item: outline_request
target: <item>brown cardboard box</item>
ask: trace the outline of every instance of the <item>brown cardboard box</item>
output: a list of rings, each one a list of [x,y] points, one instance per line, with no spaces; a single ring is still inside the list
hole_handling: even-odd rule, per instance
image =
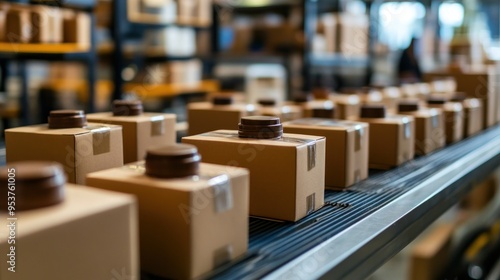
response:
[[[142,270],[168,279],[188,279],[195,278],[215,268],[220,264],[240,256],[246,252],[248,244],[248,210],[249,190],[248,171],[244,169],[201,163],[199,176],[176,179],[158,179],[144,175],[144,163],[136,163],[127,166],[89,174],[87,180],[88,184],[93,187],[133,194],[137,197],[139,206],[141,265]]]
[[[64,17],[63,37],[63,41],[67,43],[75,43],[84,47],[90,46],[91,40],[91,19],[89,14],[85,12],[67,12],[66,10]]]
[[[304,118],[327,118],[334,119],[336,116],[336,110],[335,106],[333,102],[329,100],[313,100],[315,101],[310,101],[306,103],[301,106],[303,111],[302,116]]]
[[[415,245],[412,250],[410,260],[409,279],[414,280],[418,280],[439,279],[442,275],[450,259],[451,241],[456,226],[453,224],[443,224],[436,228],[422,240]]]
[[[6,159],[8,163],[19,161],[40,160],[57,162],[63,165],[69,183],[85,184],[85,175],[91,172],[121,166],[123,165],[123,157],[122,130],[121,126],[90,123],[84,128],[54,129],[49,129],[47,124],[14,128],[5,130],[6,138]]]
[[[12,5],[7,12],[6,16],[5,29],[5,39],[4,41],[12,43],[28,43],[31,38],[32,28],[30,18],[30,13],[28,8],[24,6],[16,5]]]
[[[257,106],[257,110],[256,114],[258,115],[267,116],[275,116],[280,118],[282,122],[296,120],[296,119],[300,119],[302,116],[302,109],[300,106],[292,105],[280,105],[276,106]]]
[[[495,90],[495,82],[497,73],[494,67],[489,67],[486,71],[470,72],[461,73],[453,72],[434,72],[426,73],[425,80],[430,81],[440,78],[451,77],[456,81],[457,86],[456,91],[462,92],[466,93],[468,97],[482,99],[483,113],[483,128],[491,126],[496,123],[496,113],[499,109],[496,104],[497,104],[498,93]]]
[[[446,143],[449,144],[457,142],[463,139],[464,135],[464,114],[463,107],[461,103],[453,102],[449,102],[444,104],[428,104],[427,106],[430,108],[437,108],[443,110],[445,119]]]
[[[198,0],[197,3],[197,19],[200,23],[205,24],[211,24],[212,20],[212,0]]]
[[[61,43],[63,38],[63,22],[62,15],[59,8],[52,8],[48,6],[35,5],[31,7],[31,13],[32,33],[31,42],[36,43]]]
[[[252,105],[237,104],[223,105],[215,105],[211,102],[196,102],[188,105],[188,116],[189,128],[188,126],[189,135],[194,135],[221,129],[236,129],[241,118],[247,116],[255,115],[257,109]]]
[[[392,114],[396,114],[398,110],[398,104],[402,97],[400,89],[396,87],[386,87],[381,90],[382,92],[382,103],[386,106],[388,113]]]
[[[368,124],[358,122],[342,121],[319,119],[301,119],[296,121],[288,122],[283,124],[284,132],[288,133],[312,135],[317,135],[326,137],[326,160],[325,183],[327,187],[336,188],[343,188],[348,187],[368,177],[368,149],[369,129]]]
[[[468,137],[473,135],[481,131],[483,127],[483,110],[481,100],[474,98],[469,99],[465,99],[462,103],[464,110],[464,137]]]
[[[10,6],[10,5],[4,3],[0,3],[0,42],[2,42],[7,41],[6,36],[6,18],[7,12]]]
[[[12,244],[7,244],[8,227],[2,226],[0,230],[0,252],[1,250],[0,279],[52,279],[56,280],[71,279],[112,279],[122,275],[139,280],[139,265],[136,204],[132,196],[104,191],[86,187],[67,184],[65,188],[65,199],[61,204],[25,211],[16,211],[17,227],[15,248],[16,262],[15,274],[7,270],[10,266],[7,255]],[[6,221],[7,217],[6,212],[0,212],[1,221]]]
[[[361,102],[360,97],[356,95],[351,95],[344,94],[340,95],[331,95],[330,98],[335,104],[335,111],[336,119],[346,120],[359,117],[359,113],[361,106]]]
[[[325,14],[321,16],[320,20],[323,27],[323,33],[325,38],[326,48],[326,52],[333,53],[337,52],[337,19],[335,14]]]
[[[129,163],[143,160],[147,149],[151,147],[172,144],[176,143],[176,133],[175,128],[176,118],[175,114],[144,113],[138,116],[113,116],[113,113],[97,113],[93,114],[87,114],[87,120],[97,123],[102,123],[118,125],[122,126],[123,132],[123,153],[124,163]]]
[[[337,48],[341,54],[348,56],[368,56],[369,28],[369,21],[368,16],[364,15],[355,15],[348,13],[341,13],[337,15],[338,23],[338,35],[337,41],[339,45]]]
[[[369,167],[375,169],[389,169],[397,166],[409,160],[413,159],[415,150],[415,122],[412,116],[393,115],[382,118],[360,118],[355,120],[369,123],[370,134],[369,139]]]
[[[419,155],[424,155],[440,148],[444,147],[446,138],[445,127],[445,117],[443,112],[439,109],[419,109],[421,110],[410,112],[399,112],[399,114],[413,116],[415,119],[415,153]]]
[[[250,215],[279,220],[296,221],[304,217],[308,214],[322,207],[324,200],[325,156],[325,137],[290,134],[283,134],[284,139],[276,140],[239,138],[237,131],[222,130],[194,136],[184,137],[181,142],[197,146],[204,162],[243,167],[250,169]]]

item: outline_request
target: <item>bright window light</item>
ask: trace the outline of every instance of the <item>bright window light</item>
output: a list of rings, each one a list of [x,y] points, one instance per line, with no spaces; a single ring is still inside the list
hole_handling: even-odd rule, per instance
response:
[[[414,37],[418,37],[423,30],[423,22],[426,12],[424,5],[418,2],[386,2],[381,5],[379,12],[380,23],[379,36],[379,41],[389,46],[389,48],[394,50],[399,49],[406,48],[409,44],[413,36]]]
[[[456,27],[461,25],[463,21],[464,17],[464,8],[462,4],[455,2],[445,2],[440,5],[439,10],[439,19],[441,23],[442,24],[447,25],[452,27]]]

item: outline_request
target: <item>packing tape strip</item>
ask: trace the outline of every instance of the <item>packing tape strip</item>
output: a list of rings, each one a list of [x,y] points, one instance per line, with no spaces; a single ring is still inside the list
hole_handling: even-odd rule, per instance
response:
[[[362,139],[364,135],[364,128],[359,123],[347,121],[343,121],[327,120],[315,118],[309,118],[307,119],[303,119],[290,122],[288,124],[303,125],[312,125],[326,127],[345,127],[354,128],[355,132],[355,151],[360,151],[362,144]]]
[[[208,179],[208,183],[211,188],[213,188],[214,196],[214,204],[216,213],[220,213],[225,212],[233,208],[233,199],[231,183],[229,176],[224,174]]]
[[[93,155],[97,155],[106,153],[110,152],[110,141],[111,143],[110,136],[111,131],[110,127],[106,126],[87,126],[86,129],[89,130],[92,134]]]
[[[213,268],[215,268],[226,263],[227,263],[232,260],[233,256],[233,246],[231,245],[227,245],[223,247],[215,250],[213,256]]]
[[[296,138],[294,137],[281,137],[283,138],[271,140],[274,141],[280,141],[285,142],[302,144],[307,145],[308,159],[308,171],[312,170],[316,165],[317,152],[316,145],[316,140]],[[214,132],[208,132],[210,133],[205,133],[200,136],[215,137],[220,137],[227,138],[240,139],[237,132],[228,133]]]
[[[154,116],[150,118],[151,122],[151,136],[160,136],[165,134],[165,127],[164,123],[165,121],[165,117],[161,115],[157,116]]]
[[[233,199],[231,181],[228,175],[222,174],[214,176],[202,175],[192,177],[196,180],[207,180],[209,187],[213,189],[213,195],[215,210],[216,213],[221,213],[229,210],[233,208],[234,204],[234,200]],[[140,163],[124,165],[123,168],[137,172],[143,174],[145,173],[145,162]],[[207,197],[212,195],[205,194]]]

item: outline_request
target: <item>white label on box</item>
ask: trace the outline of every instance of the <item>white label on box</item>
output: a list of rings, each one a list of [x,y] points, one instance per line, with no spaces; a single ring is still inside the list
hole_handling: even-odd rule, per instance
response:
[[[226,175],[219,175],[219,176],[212,178],[208,180],[209,185],[214,189],[214,201],[215,209],[216,213],[221,213],[229,210],[233,208],[233,200],[231,188],[231,183],[229,177]]]

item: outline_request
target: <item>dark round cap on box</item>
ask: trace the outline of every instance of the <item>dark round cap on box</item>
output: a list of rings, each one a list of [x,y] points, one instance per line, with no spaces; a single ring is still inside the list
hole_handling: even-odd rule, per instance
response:
[[[272,99],[259,99],[258,102],[259,105],[267,107],[271,107],[276,105],[276,100]]]
[[[441,97],[431,97],[427,99],[427,104],[436,105],[442,105],[446,103],[448,101],[447,98]]]
[[[301,95],[296,95],[293,100],[296,103],[305,103],[312,100],[312,96],[308,94],[299,94]]]
[[[312,117],[315,118],[334,118],[335,110],[334,108],[313,108],[312,111]]]
[[[385,118],[386,116],[386,107],[383,105],[363,105],[361,108],[361,112],[360,114],[361,118]]]
[[[158,178],[179,178],[197,175],[199,170],[199,165],[201,158],[195,146],[186,144],[175,144],[171,145],[149,149],[146,155],[146,161],[145,165],[146,169],[146,175]]]
[[[251,116],[241,118],[239,129],[238,133],[240,138],[268,139],[278,139],[282,137],[283,133],[283,127],[278,117],[264,116]]]
[[[77,128],[82,128],[86,126],[87,122],[85,113],[81,110],[55,110],[50,112],[48,119],[49,128],[52,129]]]
[[[233,98],[230,96],[215,96],[212,100],[212,104],[215,105],[229,105],[233,104]]]
[[[8,192],[15,193],[15,209],[20,211],[34,209],[58,204],[64,200],[64,188],[66,180],[64,173],[63,168],[60,164],[53,162],[28,161],[24,162],[18,162],[10,164],[0,170],[0,198],[2,207],[0,211],[4,211],[8,210],[7,206],[8,196]]]
[[[467,98],[467,97],[466,93],[462,92],[456,92],[452,98],[451,97],[450,101],[455,102],[462,102],[466,100]]]
[[[419,105],[418,101],[403,101],[405,102],[400,102],[398,106],[398,111],[401,112],[409,112],[418,111],[419,109]]]
[[[116,116],[138,116],[143,114],[143,106],[142,101],[138,100],[115,100],[113,103],[113,115]]]

